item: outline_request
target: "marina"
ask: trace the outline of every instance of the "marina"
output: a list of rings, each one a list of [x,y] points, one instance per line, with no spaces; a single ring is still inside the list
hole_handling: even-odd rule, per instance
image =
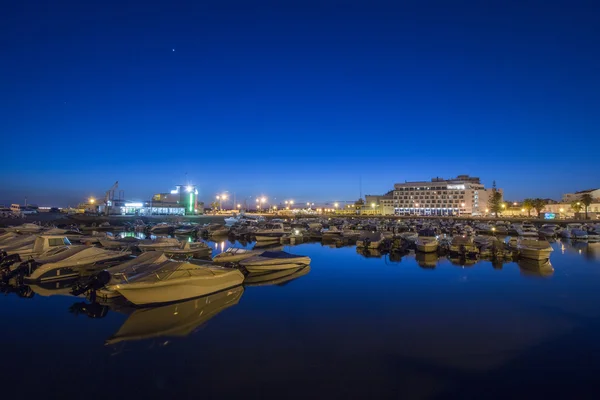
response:
[[[59,354],[70,359],[69,364],[41,376],[37,385],[26,390],[31,397],[51,390],[58,395],[72,395],[82,390],[128,392],[128,384],[119,378],[124,373],[131,379],[151,379],[148,385],[136,387],[135,396],[174,395],[198,391],[209,396],[240,396],[258,390],[266,398],[348,394],[386,398],[452,397],[453,393],[485,396],[493,379],[512,376],[516,367],[529,379],[515,381],[510,388],[531,394],[574,389],[565,383],[576,373],[581,392],[595,387],[595,378],[573,365],[551,362],[557,357],[576,358],[597,347],[594,331],[600,317],[594,305],[600,298],[595,288],[600,281],[600,243],[594,240],[595,224],[544,230],[553,234],[530,236],[499,236],[484,232],[505,223],[489,221],[470,224],[458,221],[311,218],[275,221],[246,221],[238,215],[220,238],[209,234],[214,223],[189,227],[185,236],[152,235],[153,224],[123,226],[112,231],[114,240],[129,238],[128,261],[79,270],[81,275],[46,281],[21,280],[6,267],[8,254],[0,264],[5,278],[0,286],[0,318],[13,329],[0,331],[0,340],[10,344],[4,354],[24,369],[22,353],[47,355],[38,361],[42,368]],[[175,259],[173,254],[143,248],[149,243],[193,244],[207,248],[206,256]],[[91,232],[83,227],[65,228],[68,249],[102,249],[101,243],[82,245]],[[263,233],[268,229],[284,233],[266,241],[256,241],[251,232]],[[575,228],[590,232],[586,241],[561,236]],[[57,228],[29,226],[23,236],[44,237],[44,231]],[[8,373],[15,387],[27,384],[24,375]],[[296,235],[299,243],[291,245],[284,235]],[[5,234],[0,237],[5,245],[17,236]],[[101,372],[106,379],[101,384],[93,375]],[[179,223],[170,223],[170,228],[181,229]],[[244,377],[232,383],[228,376]],[[198,377],[190,381],[186,375],[191,373]],[[131,294],[139,285],[143,292]],[[579,342],[577,351],[569,344]],[[517,231],[510,223],[506,230]],[[335,376],[327,373],[335,367]]]

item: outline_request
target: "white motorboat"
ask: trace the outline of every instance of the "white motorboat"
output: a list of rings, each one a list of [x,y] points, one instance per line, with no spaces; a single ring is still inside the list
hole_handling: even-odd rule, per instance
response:
[[[166,255],[175,257],[178,256],[193,257],[208,256],[212,251],[210,247],[203,242],[197,242],[183,241],[179,247],[170,247],[162,248],[160,251],[164,252]]]
[[[469,255],[471,256],[476,255],[480,252],[477,247],[474,243],[472,238],[467,236],[459,236],[461,235],[453,237],[449,248],[450,252],[454,254]]]
[[[123,281],[128,281],[130,277],[140,274],[147,274],[159,269],[166,263],[171,261],[164,253],[157,251],[147,251],[132,259],[106,269],[105,270],[109,275],[107,281],[106,286],[98,291],[97,295],[102,298],[108,299],[121,296],[118,292],[117,292],[108,288],[118,284]]]
[[[31,223],[24,223],[24,224],[16,226],[11,226],[5,229],[6,232],[16,232],[25,234],[28,233],[32,234],[34,233],[38,233],[42,232],[44,228],[41,226],[37,224]]]
[[[239,261],[239,264],[245,268],[249,272],[261,272],[278,270],[299,268],[300,267],[309,265],[311,261],[310,257],[296,255],[281,251],[266,251],[258,255]]]
[[[426,253],[436,252],[438,248],[439,243],[436,235],[434,231],[430,229],[424,229],[418,232],[418,236],[415,242],[417,250],[418,251]]]
[[[399,234],[399,237],[403,240],[411,244],[415,244],[418,237],[418,233],[414,232],[403,232]]]
[[[549,259],[553,249],[547,241],[545,240],[519,239],[517,243],[517,249],[521,257],[534,260],[544,260]]]
[[[237,304],[244,292],[243,286],[238,286],[205,296],[185,301],[161,306],[136,309],[127,319],[118,332],[106,341],[107,346],[122,342],[156,338],[161,337],[185,337],[195,331],[209,320],[226,309]]]
[[[264,228],[256,230],[254,234],[256,241],[279,241],[281,237],[288,233],[285,229],[282,223],[267,223]]]
[[[235,263],[247,258],[262,254],[265,250],[251,250],[247,249],[230,247],[223,252],[214,256],[212,260],[216,263]]]
[[[71,242],[65,236],[55,235],[41,235],[39,236],[31,236],[24,241],[10,247],[8,246],[3,248],[6,253],[10,255],[13,254],[18,254],[22,259],[26,257],[36,257],[50,250],[58,247],[71,246]]]
[[[325,228],[321,229],[322,239],[323,240],[334,240],[342,237],[343,233],[343,230],[341,230],[336,226],[333,225],[326,229]]]
[[[105,268],[108,263],[115,262],[130,257],[131,253],[124,251],[111,251],[95,247],[83,246],[73,246],[60,248],[41,255],[33,260],[27,261],[21,264],[12,271],[23,275],[23,282],[34,282],[69,279],[98,271]]]
[[[243,284],[244,276],[239,270],[201,266],[185,262],[171,261],[163,264],[160,268],[148,273],[137,274],[121,281],[120,283],[107,286],[108,290],[117,291],[133,304],[140,305],[175,302],[207,295]]]
[[[164,223],[159,223],[151,227],[149,231],[153,234],[155,235],[160,234],[167,234],[175,231],[175,225],[168,223],[162,222]]]
[[[143,240],[138,243],[138,248],[142,251],[148,251],[159,250],[167,248],[177,248],[181,246],[181,244],[179,240],[175,238],[160,237],[153,240]]]
[[[300,267],[301,268],[272,271],[260,273],[251,273],[247,275],[244,281],[244,286],[259,286],[282,285],[286,284],[291,281],[301,277],[309,273],[311,268],[310,266]]]
[[[544,224],[539,230],[538,232],[545,237],[555,237],[560,231],[561,228],[557,225],[553,224]]]
[[[385,239],[384,235],[380,232],[362,232],[356,243],[357,248],[379,249],[383,243]]]
[[[219,237],[228,236],[230,231],[228,227],[221,224],[216,224],[212,223],[214,224],[209,224],[203,228],[203,232],[209,236],[210,237]]]

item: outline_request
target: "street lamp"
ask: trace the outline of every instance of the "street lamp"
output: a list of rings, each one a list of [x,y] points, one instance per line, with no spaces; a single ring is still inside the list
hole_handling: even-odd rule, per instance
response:
[[[90,199],[89,197],[89,202],[92,204],[96,203],[95,202],[95,200],[92,196]]]

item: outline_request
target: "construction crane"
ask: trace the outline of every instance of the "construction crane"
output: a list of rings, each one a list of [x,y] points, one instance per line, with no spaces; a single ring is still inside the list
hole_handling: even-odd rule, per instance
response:
[[[115,191],[118,187],[118,181],[116,181],[110,189],[106,191],[104,203],[105,203],[105,215],[110,215],[110,208],[114,199]]]

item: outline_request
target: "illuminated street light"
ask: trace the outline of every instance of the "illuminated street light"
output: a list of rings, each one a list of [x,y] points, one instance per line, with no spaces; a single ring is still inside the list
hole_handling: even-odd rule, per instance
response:
[[[90,203],[93,204],[95,203],[95,200],[92,196],[89,200]]]
[[[336,209],[338,208],[339,204],[336,202],[334,205]]]
[[[501,206],[503,209],[506,208],[506,204],[502,204]]]
[[[241,204],[237,204],[237,208],[240,209],[241,208]]]
[[[519,204],[516,202],[514,202],[513,205],[516,206]]]

